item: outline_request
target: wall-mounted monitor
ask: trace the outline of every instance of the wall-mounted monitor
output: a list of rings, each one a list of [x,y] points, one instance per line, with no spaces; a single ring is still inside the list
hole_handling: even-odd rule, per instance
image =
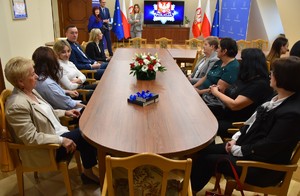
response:
[[[184,1],[144,1],[144,24],[152,24],[171,25],[182,25],[184,20]]]

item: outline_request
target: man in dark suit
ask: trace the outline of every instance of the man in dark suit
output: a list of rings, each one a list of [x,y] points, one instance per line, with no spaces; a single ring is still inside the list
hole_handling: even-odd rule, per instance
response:
[[[102,76],[106,68],[108,63],[106,62],[102,62],[100,63],[96,61],[89,59],[82,50],[80,46],[77,42],[78,34],[78,30],[76,26],[70,26],[66,27],[66,33],[67,41],[68,41],[70,45],[72,50],[71,53],[70,58],[69,60],[74,63],[79,70],[97,70],[96,74],[95,75],[95,79],[99,80]]]
[[[112,47],[112,45],[110,35],[109,25],[110,14],[109,9],[105,7],[106,3],[106,0],[100,0],[100,16],[103,22],[103,27],[102,25],[101,30],[105,38],[107,44],[107,48],[110,56],[113,56]]]

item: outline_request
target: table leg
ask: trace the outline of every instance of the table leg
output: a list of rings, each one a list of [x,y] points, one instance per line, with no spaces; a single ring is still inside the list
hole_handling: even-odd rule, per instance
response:
[[[99,175],[100,187],[102,187],[104,182],[105,172],[105,157],[106,153],[103,151],[104,150],[99,148],[97,149],[98,159]]]

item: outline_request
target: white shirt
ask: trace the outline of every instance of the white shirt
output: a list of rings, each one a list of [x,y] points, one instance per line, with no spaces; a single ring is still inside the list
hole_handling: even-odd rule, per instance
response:
[[[77,68],[71,61],[67,61],[59,60],[59,63],[60,65],[63,69],[63,75],[59,82],[64,89],[71,90],[77,89],[80,85],[81,84],[74,83],[70,81],[76,78],[80,79],[82,82],[83,84],[86,80],[86,76],[80,71]]]
[[[63,138],[59,135],[61,135],[69,131],[67,128],[67,127],[61,125],[59,121],[57,119],[52,111],[50,106],[48,104],[37,98],[38,102],[39,100],[39,105],[42,110],[46,113],[49,120],[50,120],[54,127],[56,134],[60,136],[60,141],[62,144]]]

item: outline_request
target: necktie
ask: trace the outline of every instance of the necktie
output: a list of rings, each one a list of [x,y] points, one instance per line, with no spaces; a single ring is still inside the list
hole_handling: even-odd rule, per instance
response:
[[[84,52],[79,48],[79,46],[74,43],[74,44],[77,48],[79,52],[80,51],[81,54],[87,59],[88,59]]]
[[[102,10],[104,18],[106,18],[105,8],[102,8]]]

